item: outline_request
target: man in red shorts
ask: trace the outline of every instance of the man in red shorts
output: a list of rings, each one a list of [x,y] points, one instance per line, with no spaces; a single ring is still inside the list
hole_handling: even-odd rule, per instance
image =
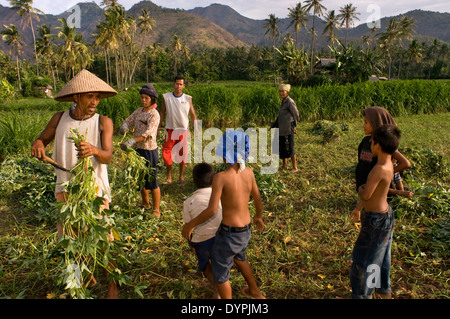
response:
[[[167,168],[167,179],[165,183],[172,183],[172,165],[174,161],[180,164],[180,174],[179,179],[180,183],[184,183],[184,170],[188,155],[189,125],[189,114],[194,125],[195,133],[197,129],[196,117],[192,102],[192,97],[182,92],[185,87],[185,79],[181,76],[176,76],[174,80],[174,91],[164,94],[160,113],[161,119],[165,119],[166,138],[162,150],[162,155],[164,164]]]

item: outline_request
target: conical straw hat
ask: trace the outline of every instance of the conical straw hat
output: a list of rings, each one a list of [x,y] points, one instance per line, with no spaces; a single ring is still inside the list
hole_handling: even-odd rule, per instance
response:
[[[86,70],[87,69],[82,69],[79,73],[75,75],[57,95],[55,98],[56,101],[67,102],[72,102],[74,93],[75,94],[93,92],[101,93],[101,98],[105,98],[117,95],[117,93],[114,89],[105,82],[92,73]]]

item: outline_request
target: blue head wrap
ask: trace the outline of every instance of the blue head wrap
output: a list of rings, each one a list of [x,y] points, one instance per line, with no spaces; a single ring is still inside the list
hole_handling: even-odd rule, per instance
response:
[[[245,167],[245,163],[248,158],[250,150],[250,141],[248,136],[242,132],[233,130],[227,130],[222,136],[216,149],[216,155],[220,156],[225,158],[227,163],[234,165],[237,161],[241,167],[241,172]]]

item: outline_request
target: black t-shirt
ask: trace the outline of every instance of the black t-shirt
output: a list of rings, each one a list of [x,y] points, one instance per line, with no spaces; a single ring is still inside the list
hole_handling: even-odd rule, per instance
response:
[[[366,183],[367,179],[369,173],[376,164],[377,162],[377,157],[373,156],[371,152],[371,143],[370,141],[371,135],[364,137],[358,147],[358,163],[356,167],[356,191],[362,185]]]

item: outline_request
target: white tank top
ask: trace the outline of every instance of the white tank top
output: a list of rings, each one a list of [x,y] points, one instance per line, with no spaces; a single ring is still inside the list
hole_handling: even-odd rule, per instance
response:
[[[182,129],[189,130],[189,113],[192,97],[188,95],[183,93],[181,96],[177,97],[172,93],[174,92],[170,92],[163,95],[165,103],[166,111],[166,129]]]
[[[69,170],[75,166],[78,160],[75,145],[72,140],[67,138],[72,137],[70,129],[78,129],[81,135],[86,135],[87,129],[87,141],[97,148],[101,148],[100,115],[96,113],[91,118],[83,120],[79,120],[72,118],[69,111],[65,111],[59,121],[56,131],[54,143],[53,158],[54,160]],[[107,169],[107,165],[100,163],[93,155],[91,159],[99,189],[97,192],[97,196],[106,198],[110,203],[111,199],[111,194],[108,177]],[[65,191],[61,183],[68,181],[70,177],[70,173],[56,168],[56,186],[55,193],[57,193]]]

